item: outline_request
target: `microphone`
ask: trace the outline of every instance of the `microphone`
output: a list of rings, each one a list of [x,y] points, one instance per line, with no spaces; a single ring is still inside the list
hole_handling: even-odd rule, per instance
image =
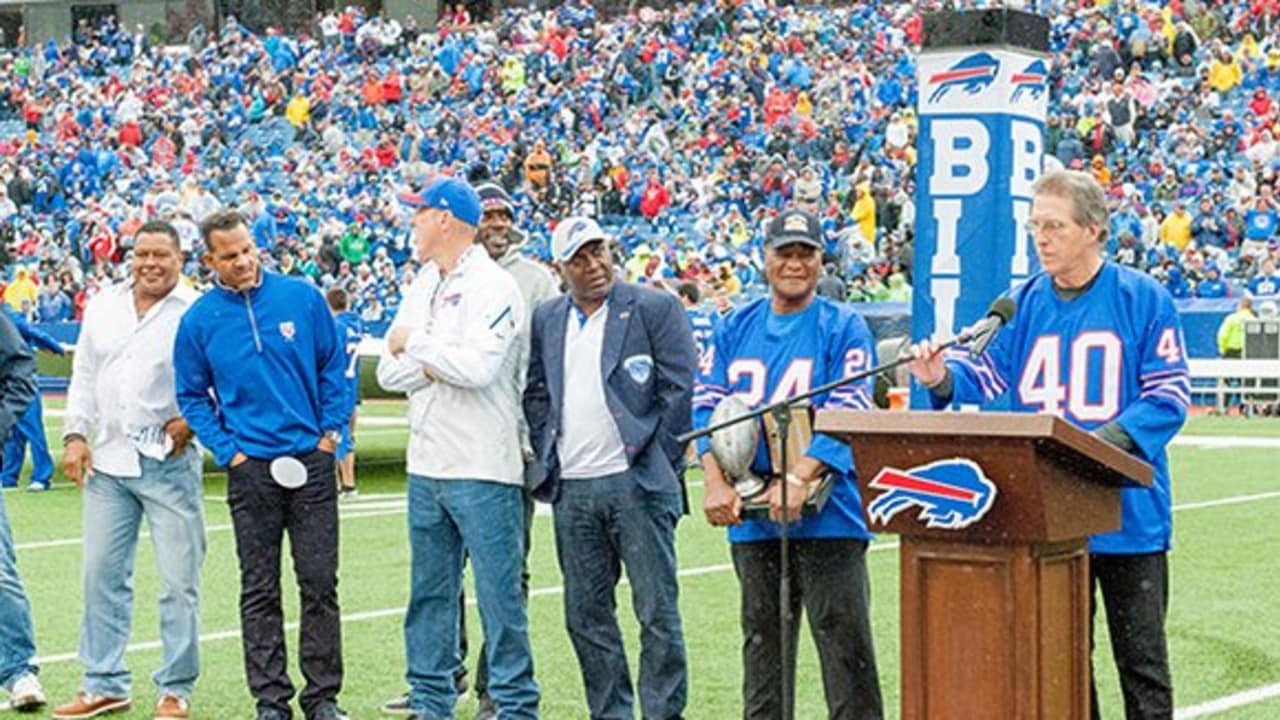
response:
[[[969,346],[970,356],[975,358],[981,356],[1005,324],[1011,320],[1016,310],[1016,303],[1008,297],[999,297],[991,306],[985,318],[975,325],[964,337],[965,341]]]

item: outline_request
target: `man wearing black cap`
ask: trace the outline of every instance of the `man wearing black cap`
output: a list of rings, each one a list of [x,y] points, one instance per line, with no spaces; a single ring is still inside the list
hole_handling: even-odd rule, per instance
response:
[[[765,720],[784,716],[781,696],[779,615],[781,484],[787,482],[791,575],[794,579],[789,644],[794,649],[801,608],[807,613],[819,656],[830,719],[879,718],[883,715],[869,620],[869,583],[864,559],[870,535],[865,527],[849,451],[841,442],[821,434],[803,438],[804,418],[796,417],[787,468],[775,467],[764,436],[750,468],[755,475],[772,480],[760,499],[769,502],[770,519],[743,520],[743,502],[703,438],[698,447],[705,475],[704,512],[711,525],[728,527],[734,565],[742,589],[741,610],[744,718]],[[816,295],[824,244],[819,220],[807,211],[789,208],[769,223],[766,232],[765,266],[771,294],[734,310],[717,326],[694,391],[694,427],[706,427],[718,402],[731,395],[740,395],[752,408],[800,395],[814,387],[863,371],[874,363],[873,342],[865,321],[846,306]],[[870,377],[811,399],[810,408],[872,409]],[[802,516],[802,506],[815,482],[834,474],[830,497],[819,512]],[[794,652],[785,671],[795,677]]]

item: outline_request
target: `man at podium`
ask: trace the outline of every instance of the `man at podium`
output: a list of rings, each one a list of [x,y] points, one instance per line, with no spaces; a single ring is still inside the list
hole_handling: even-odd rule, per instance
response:
[[[1088,173],[1059,170],[1042,176],[1035,184],[1029,227],[1043,271],[1008,293],[1018,311],[978,357],[962,348],[939,353],[933,341],[922,341],[913,347],[912,375],[929,389],[934,408],[962,403],[986,404],[1008,393],[1013,411],[1055,414],[1142,459],[1154,468],[1153,487],[1122,490],[1122,529],[1090,538],[1091,585],[1101,591],[1128,718],[1172,718],[1172,691],[1164,627],[1168,600],[1167,554],[1171,537],[1171,500],[1166,444],[1178,433],[1186,418],[1190,387],[1181,324],[1169,293],[1147,275],[1103,260],[1109,223],[1104,191]],[[1092,716],[1099,717],[1096,693],[1091,686]]]
[[[755,500],[769,505],[769,519],[743,519],[743,500],[703,438],[697,443],[705,478],[704,512],[711,525],[728,526],[734,566],[741,588],[744,720],[773,720],[793,714],[782,705],[779,584],[781,580],[781,483],[788,483],[789,573],[794,582],[790,608],[789,667],[782,668],[793,679],[800,609],[807,613],[820,661],[830,720],[880,719],[883,715],[869,617],[870,591],[864,556],[871,537],[865,526],[849,451],[840,441],[822,434],[789,446],[786,468],[775,463],[768,438],[762,432],[750,464],[753,472],[771,481]],[[822,231],[818,219],[808,211],[792,209],[781,213],[767,225],[765,263],[771,294],[737,309],[720,322],[704,355],[693,398],[695,428],[708,428],[715,406],[729,395],[740,395],[751,409],[799,395],[814,387],[867,369],[874,361],[872,338],[864,320],[847,307],[815,295],[822,262]],[[869,378],[816,397],[813,404],[822,408],[872,409],[872,382]],[[835,474],[828,501],[816,513],[804,514],[803,507],[812,487],[828,472]],[[808,429],[807,407],[796,407],[791,440]]]

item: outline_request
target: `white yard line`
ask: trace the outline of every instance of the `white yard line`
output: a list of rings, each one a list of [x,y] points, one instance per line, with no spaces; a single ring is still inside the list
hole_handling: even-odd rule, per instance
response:
[[[400,515],[405,512],[404,503],[393,504],[393,509],[366,509],[356,506],[348,510],[344,508],[340,509],[339,520],[344,521],[354,519]],[[15,543],[15,550],[19,551],[44,549],[73,546],[78,548],[83,542],[82,537],[72,537],[48,540]],[[223,524],[207,525],[205,529],[206,534],[225,532],[232,530],[232,524]],[[140,537],[150,537],[149,530],[141,530]]]
[[[1280,683],[1257,687],[1191,706],[1179,709],[1175,713],[1175,720],[1192,720],[1196,718],[1206,717],[1272,699],[1280,696]]]
[[[1266,437],[1231,436],[1191,435],[1179,435],[1174,438],[1170,445],[1193,447],[1204,449],[1266,448],[1264,449],[1280,448],[1280,438]]]
[[[1179,511],[1192,510],[1196,509],[1243,504],[1280,497],[1280,491],[1274,491],[1249,495],[1229,497],[1203,501],[1174,505],[1172,510]]]

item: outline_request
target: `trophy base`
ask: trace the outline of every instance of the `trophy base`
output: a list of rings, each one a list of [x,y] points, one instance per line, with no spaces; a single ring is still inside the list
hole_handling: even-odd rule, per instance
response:
[[[813,515],[821,512],[830,496],[838,475],[832,472],[822,474],[820,480],[809,487],[807,497],[801,511],[801,517]],[[742,520],[769,520],[770,505],[763,500],[750,498],[744,495],[744,502],[742,510]],[[768,487],[772,485],[775,479],[771,478],[754,498],[759,498]]]
[[[758,477],[753,474],[748,473],[733,483],[734,489],[745,502],[750,501],[762,495],[769,487],[770,481]]]

